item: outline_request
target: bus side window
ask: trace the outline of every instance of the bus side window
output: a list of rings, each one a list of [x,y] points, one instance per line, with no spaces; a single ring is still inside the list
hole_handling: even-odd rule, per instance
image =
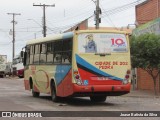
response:
[[[40,47],[40,64],[43,63],[41,64],[46,63],[46,44],[41,44]]]
[[[34,60],[34,64],[39,64],[39,60],[40,50],[40,45],[35,45],[35,49]]]
[[[26,48],[26,56],[27,54],[26,59],[26,65],[29,65],[30,61],[30,52],[31,48],[32,47],[28,46]]]
[[[54,42],[54,63],[61,63],[62,61],[62,41],[61,40],[59,41]]]
[[[53,43],[47,43],[47,54],[46,52],[47,58],[47,63],[51,64],[52,62],[53,64]]]
[[[61,53],[55,53],[54,56],[54,63],[61,63],[62,59],[61,60],[62,56]]]
[[[34,52],[34,46],[33,44],[30,48],[30,64],[33,64],[33,60]]]
[[[62,56],[62,63],[67,64],[71,63],[72,55],[71,57],[72,53],[72,40],[64,40],[63,43],[63,48],[62,53],[63,51]]]

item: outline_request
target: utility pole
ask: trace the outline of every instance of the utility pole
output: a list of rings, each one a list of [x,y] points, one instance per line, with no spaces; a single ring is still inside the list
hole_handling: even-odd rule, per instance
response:
[[[96,29],[99,29],[100,18],[99,17],[100,12],[99,5],[99,0],[97,0],[96,9]]]
[[[15,15],[22,15],[19,13],[7,13],[8,15],[12,15],[13,17],[13,21],[10,22],[13,23],[13,42],[12,40],[13,44],[13,49],[12,60],[12,62],[15,56],[15,26],[16,22],[15,19]]]
[[[96,20],[95,26],[96,24],[95,28],[98,29],[99,29],[99,23],[101,23],[101,17],[100,19],[101,10],[99,6],[99,0],[93,1],[95,0],[91,0],[95,3],[96,7],[96,10],[94,11],[95,17],[95,22]]]
[[[45,8],[48,7],[55,7],[55,4],[51,5],[44,5],[46,4],[40,5],[42,4],[38,5],[33,4],[33,6],[38,6],[43,7],[43,37],[46,37],[46,31],[47,31],[46,27],[47,29],[46,24],[46,19]]]

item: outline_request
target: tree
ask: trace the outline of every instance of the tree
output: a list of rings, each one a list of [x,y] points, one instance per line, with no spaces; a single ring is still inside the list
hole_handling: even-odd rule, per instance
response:
[[[148,72],[149,76],[150,74],[152,78],[154,83],[154,87],[155,95],[157,95],[156,86],[156,80],[160,72],[160,35],[151,34],[147,33],[148,34],[144,34],[137,37],[133,36],[131,38],[131,42],[130,40],[131,46],[131,55],[132,67],[135,68],[141,68]]]

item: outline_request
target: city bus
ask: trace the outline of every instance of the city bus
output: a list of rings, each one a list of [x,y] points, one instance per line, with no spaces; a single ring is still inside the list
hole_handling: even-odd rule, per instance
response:
[[[22,60],[22,56],[21,58],[20,53],[18,56],[17,54],[13,60],[12,67],[13,74],[18,76],[19,78],[23,78],[24,76],[24,66]]]
[[[24,53],[22,50],[22,54],[24,57],[24,81],[25,89],[32,91],[33,97],[38,97],[42,93],[50,94],[53,101],[58,102],[59,98],[68,97],[90,97],[90,100],[96,102],[104,102],[107,96],[117,96],[126,94],[130,92],[131,73],[130,56],[130,49],[128,35],[126,32],[122,31],[93,30],[77,30],[79,31],[68,32],[60,34],[52,35],[42,38],[30,40],[26,44]]]

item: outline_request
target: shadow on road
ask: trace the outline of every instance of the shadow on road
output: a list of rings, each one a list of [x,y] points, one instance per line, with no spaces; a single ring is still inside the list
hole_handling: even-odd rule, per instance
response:
[[[56,102],[62,105],[65,104],[65,105],[76,106],[114,106],[117,104],[107,102],[107,99],[106,102],[91,102],[90,99],[86,98],[88,97],[84,97],[78,98],[80,97],[77,97],[73,98],[60,98],[58,102]],[[51,97],[49,96],[40,96],[39,99],[48,100],[52,102]]]

